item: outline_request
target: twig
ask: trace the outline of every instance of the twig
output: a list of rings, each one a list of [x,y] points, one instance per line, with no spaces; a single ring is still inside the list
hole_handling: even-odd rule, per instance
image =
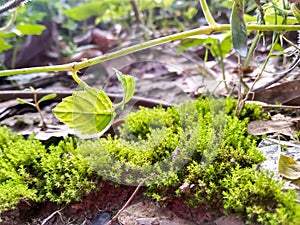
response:
[[[61,211],[65,208],[61,208],[63,209],[57,210],[50,215],[42,221],[41,225],[45,225],[54,215],[58,213],[60,216],[61,218],[60,211]]]
[[[12,9],[16,8],[22,4],[23,3],[25,3],[29,1],[30,0],[12,0],[8,2],[1,6],[0,7],[0,14],[2,14]]]
[[[265,24],[265,17],[264,19],[265,16],[263,8],[260,0],[255,0],[256,5],[257,3],[259,13],[260,15],[260,20],[261,24]]]
[[[135,196],[139,190],[144,184],[146,181],[156,175],[154,174],[153,174],[148,177],[142,180],[136,188],[135,190],[128,200],[124,205],[118,212],[107,224],[108,225],[113,225],[114,222],[118,221],[118,218],[120,214],[124,211],[127,206],[128,208],[128,206]]]
[[[272,108],[285,109],[289,109],[293,110],[296,109],[300,109],[300,106],[296,106],[282,105],[262,105],[261,108],[268,109]]]
[[[276,73],[276,78],[273,80],[260,87],[253,89],[252,91],[256,92],[260,90],[264,89],[279,81],[289,74],[292,71],[300,64],[300,56],[298,53],[297,57],[292,64],[288,69],[280,73]]]
[[[238,90],[238,102],[236,107],[235,116],[239,117],[240,113],[243,108],[245,103],[245,99],[243,99],[242,89],[243,73],[243,69],[241,60],[241,56],[239,54],[238,59]]]
[[[136,4],[135,0],[130,0],[130,3],[134,12],[134,14],[136,19],[136,23],[140,23],[141,22],[138,8]]]

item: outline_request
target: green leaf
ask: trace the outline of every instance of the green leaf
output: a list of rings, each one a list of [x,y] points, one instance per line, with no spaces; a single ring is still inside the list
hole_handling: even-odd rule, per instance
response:
[[[4,39],[2,38],[0,38],[0,53],[9,49],[12,48],[12,45],[6,43]]]
[[[19,98],[15,99],[21,104],[27,104],[32,106],[35,107],[35,104],[32,103],[23,99]]]
[[[281,154],[279,159],[278,168],[278,172],[284,177],[291,180],[296,180],[300,178],[300,164],[299,164],[292,158]]]
[[[44,25],[34,24],[18,24],[16,27],[17,30],[20,31],[22,35],[40,35],[46,27]]]
[[[247,48],[247,34],[246,27],[244,19],[244,11],[243,0],[235,0],[235,1],[232,8],[231,21],[232,42],[233,47],[237,52],[240,56],[245,57],[247,56],[248,49]]]
[[[64,14],[70,17],[75,20],[80,21],[87,19],[93,16],[98,16],[102,14],[108,9],[107,4],[104,3],[106,2],[101,1],[97,1],[95,2],[91,2],[86,4],[82,4],[76,7],[66,10],[63,11]]]
[[[50,94],[49,94],[42,97],[38,102],[38,104],[42,102],[56,98],[57,95],[54,93]]]
[[[111,101],[104,91],[99,90],[95,88],[87,87],[84,90],[76,92],[71,96],[64,98],[53,110],[54,115],[62,122],[68,125],[70,128],[80,132],[81,135],[90,135],[95,134],[100,132],[103,133],[110,125],[115,116],[113,106]]]
[[[129,75],[125,75],[121,72],[115,69],[114,69],[118,78],[122,85],[124,94],[123,95],[123,101],[116,106],[120,106],[123,110],[125,104],[130,101],[130,100],[134,94],[135,90],[135,81],[133,77]]]
[[[215,57],[222,56],[223,58],[230,52],[232,48],[231,39],[231,35],[229,32],[225,34],[224,33],[220,34],[204,35],[200,35],[192,36],[187,38],[182,41],[181,42],[178,49],[179,53],[189,48],[200,45],[204,45],[210,50],[211,54]]]

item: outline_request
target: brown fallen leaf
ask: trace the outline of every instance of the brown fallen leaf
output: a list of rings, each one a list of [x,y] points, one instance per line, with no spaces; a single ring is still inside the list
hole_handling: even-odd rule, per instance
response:
[[[287,105],[296,105],[294,106],[300,105],[300,80],[295,80],[287,82],[286,82],[267,89],[260,90],[251,94],[248,99],[249,100],[261,101],[266,103],[273,104],[279,103]]]
[[[292,180],[296,180],[300,178],[300,164],[297,163],[293,158],[280,154],[280,156],[278,164],[278,170],[279,174],[285,178]]]
[[[278,133],[286,135],[291,137],[292,139],[295,135],[296,125],[295,121],[281,120],[274,120],[276,121],[270,120],[266,121],[260,120],[256,120],[258,121],[253,121],[249,123],[248,124],[248,133],[252,135],[260,135],[274,133]]]

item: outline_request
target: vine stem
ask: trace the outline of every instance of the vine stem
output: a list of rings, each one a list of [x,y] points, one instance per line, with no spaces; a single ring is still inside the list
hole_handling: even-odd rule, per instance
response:
[[[17,9],[13,9],[15,10],[12,10],[10,17],[7,23],[7,24],[0,28],[0,34],[2,34],[9,30],[14,24],[15,21],[17,17]]]
[[[208,24],[214,28],[216,28],[220,25],[216,23],[211,13],[207,4],[206,0],[199,0],[203,13]]]
[[[77,74],[78,70],[74,70],[73,68],[72,73],[72,77],[77,84],[84,88],[88,87],[88,84],[84,82],[84,81],[79,78]]]
[[[226,31],[230,30],[230,24],[218,24],[217,27],[208,26],[204,26],[196,29],[190,30],[167,36],[148,41],[135,45],[110,53],[97,57],[85,60],[85,61],[52,66],[47,66],[37,67],[18,69],[6,70],[0,71],[0,77],[16,75],[17,74],[27,74],[43,72],[73,71],[78,70],[119,57],[152,47],[164,44],[173,41],[178,40],[197,35],[204,34],[210,34],[215,32],[219,32]],[[262,25],[252,24],[247,26],[247,30],[270,31],[296,31],[300,30],[300,25]]]
[[[257,75],[253,83],[250,88],[247,92],[245,96],[244,100],[249,99],[250,94],[253,93],[254,87],[255,85],[260,79],[262,75],[263,71],[265,71],[265,69],[269,61],[272,56],[275,46],[275,43],[279,42],[278,41],[278,37],[280,36],[277,36],[275,42],[272,46],[269,53],[267,58],[266,61],[265,61],[260,73]]]

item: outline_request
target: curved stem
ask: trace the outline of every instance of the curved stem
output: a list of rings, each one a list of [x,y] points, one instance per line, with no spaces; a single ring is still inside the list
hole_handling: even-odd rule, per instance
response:
[[[244,70],[248,68],[249,65],[255,49],[256,49],[256,48],[261,36],[261,33],[260,32],[256,32],[258,33],[256,34],[250,47],[246,58],[244,63],[243,68]]]
[[[46,72],[69,71],[78,70],[119,57],[152,47],[173,41],[183,39],[192,36],[202,34],[210,34],[215,32],[219,32],[226,31],[230,30],[230,24],[223,24],[217,26],[219,27],[206,26],[163,37],[152,40],[139,44],[132,46],[110,53],[84,61],[53,66],[36,67],[10,70],[6,70],[0,71],[0,77],[13,75],[20,74],[27,74],[41,72]],[[296,31],[300,30],[300,25],[248,25],[246,30],[271,31]]]
[[[213,27],[216,28],[220,25],[216,23],[208,7],[206,0],[199,0],[200,2],[203,13],[208,24]]]
[[[17,16],[17,9],[13,9],[15,10],[12,10],[10,17],[6,25],[0,28],[0,34],[1,34],[7,31],[13,26]]]
[[[252,92],[253,92],[255,84],[259,81],[261,77],[263,72],[264,72],[266,67],[268,63],[270,58],[271,58],[277,42],[278,42],[278,37],[277,35],[276,39],[271,48],[267,58],[266,61],[265,61],[260,73],[257,75],[253,83],[250,88],[247,92],[244,99],[245,100],[249,99],[249,97],[251,93]]]
[[[12,9],[14,9],[21,5],[23,3],[25,3],[29,0],[11,0],[0,6],[0,14],[4,14],[3,13],[8,11]]]
[[[84,88],[87,87],[89,87],[89,85],[83,81],[83,80],[79,78],[77,74],[78,70],[73,69],[72,72],[72,77],[77,84]]]

